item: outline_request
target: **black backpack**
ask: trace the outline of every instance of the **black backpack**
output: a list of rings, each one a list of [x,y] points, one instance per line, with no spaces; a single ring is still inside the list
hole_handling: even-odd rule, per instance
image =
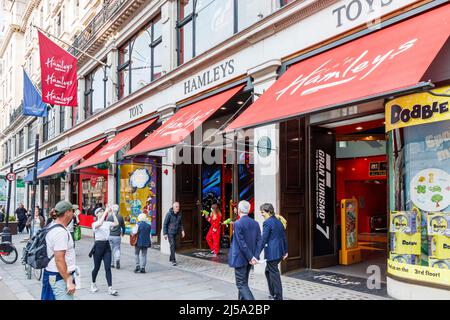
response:
[[[35,269],[42,269],[47,267],[49,262],[54,256],[48,257],[47,252],[46,236],[51,229],[58,227],[64,227],[60,224],[56,224],[54,225],[45,227],[37,232],[28,242],[24,250],[24,256],[23,258],[25,262]]]

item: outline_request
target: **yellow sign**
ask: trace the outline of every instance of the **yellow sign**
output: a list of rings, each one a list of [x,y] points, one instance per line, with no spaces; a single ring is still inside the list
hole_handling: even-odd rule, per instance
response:
[[[436,235],[432,237],[431,242],[431,247],[429,251],[429,254],[437,258],[442,259],[450,259],[450,237],[449,237],[442,235]]]
[[[431,91],[436,94],[449,95],[448,97],[435,95],[427,92],[408,95],[397,98],[392,100],[387,103],[385,108],[386,112],[386,132],[399,128],[434,122],[446,120],[450,120],[450,86],[447,86],[437,89]]]
[[[442,285],[446,285],[450,287],[450,270],[443,268],[431,268],[423,266],[413,265],[391,261],[388,260],[387,269],[388,273],[394,276],[420,281]]]
[[[410,235],[402,233],[391,233],[391,249],[393,253],[400,254],[408,254],[421,255],[421,233],[417,232],[417,233]]]

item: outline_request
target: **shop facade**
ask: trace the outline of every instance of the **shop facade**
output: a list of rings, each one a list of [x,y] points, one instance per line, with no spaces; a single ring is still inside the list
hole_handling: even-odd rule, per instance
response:
[[[449,296],[449,285],[446,249],[448,238],[445,233],[447,215],[441,186],[433,176],[447,177],[442,169],[445,164],[445,115],[447,111],[448,90],[444,88],[433,90],[449,82],[449,64],[443,57],[448,56],[448,27],[443,27],[443,37],[436,37],[423,31],[428,23],[448,24],[448,7],[443,6],[425,11],[407,14],[405,19],[389,24],[389,20],[383,24],[381,29],[343,43],[339,41],[324,48],[314,55],[306,54],[294,59],[283,67],[284,72],[274,85],[228,127],[229,131],[255,127],[255,137],[275,131],[279,145],[279,176],[271,175],[272,183],[279,186],[278,201],[280,213],[287,216],[288,221],[299,222],[298,227],[289,225],[286,233],[295,232],[301,236],[296,246],[288,250],[299,262],[295,267],[323,268],[360,262],[363,250],[377,250],[386,255],[382,264],[388,261],[386,273],[388,292],[391,296],[402,299]],[[355,197],[353,206],[344,207],[352,198],[345,199],[345,191],[337,177],[346,178],[335,170],[344,167],[351,167],[351,180],[364,180],[365,184],[373,183],[369,190],[385,195],[380,198],[386,205],[362,214],[373,195]],[[378,154],[372,155],[370,150],[356,162],[337,159],[337,142],[358,142],[360,133],[365,133],[362,139],[386,146],[389,152],[378,150]],[[394,132],[385,137],[381,131],[390,120],[391,113],[396,121],[415,119],[431,119],[435,114],[443,123],[430,125],[427,143],[419,126],[410,131],[415,133]],[[406,66],[394,65],[395,57],[403,54],[405,61],[413,61],[405,56],[419,54],[405,73]],[[429,96],[441,96],[442,101],[437,102],[428,97],[419,102],[413,93],[427,91]],[[417,158],[416,153],[427,146],[436,150],[434,154],[429,152]],[[367,171],[362,178],[356,177],[359,160]],[[406,103],[407,107],[391,109],[395,99]],[[417,209],[416,201],[428,202],[429,207]],[[384,242],[389,249],[370,245],[378,241]],[[383,46],[377,44],[379,38],[392,39]],[[356,192],[347,190],[351,195],[363,193],[361,184]],[[289,259],[284,265],[284,271],[291,268]],[[394,147],[404,151],[397,156]],[[361,221],[357,220],[355,212],[361,213]],[[371,233],[371,228],[378,229],[379,233]],[[433,193],[425,200],[425,192]],[[395,31],[396,37],[386,36]],[[384,67],[389,68],[376,75]],[[352,157],[359,152],[353,150]]]

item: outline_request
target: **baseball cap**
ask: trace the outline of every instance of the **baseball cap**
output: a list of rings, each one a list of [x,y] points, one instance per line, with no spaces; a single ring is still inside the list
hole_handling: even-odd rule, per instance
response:
[[[63,213],[64,213],[69,210],[73,210],[74,208],[74,206],[68,201],[63,200],[63,201],[58,202],[55,207],[56,212],[60,214]]]

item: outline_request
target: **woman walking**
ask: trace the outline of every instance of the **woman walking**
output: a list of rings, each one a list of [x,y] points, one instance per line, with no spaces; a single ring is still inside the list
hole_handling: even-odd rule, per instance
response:
[[[212,211],[210,215],[206,219],[211,225],[206,237],[206,240],[215,258],[219,254],[220,246],[220,233],[221,217],[221,213],[218,205],[214,203],[211,207]]]
[[[151,226],[147,222],[147,216],[145,213],[141,213],[138,217],[138,222],[132,231],[132,234],[138,234],[137,242],[135,248],[135,258],[136,264],[135,273],[145,273],[145,269],[147,260],[147,251],[151,246],[151,241],[150,237],[151,231]]]
[[[107,283],[108,283],[108,294],[115,296],[119,295],[118,294],[117,290],[113,289],[112,286],[111,259],[111,249],[109,241],[110,232],[111,228],[117,226],[119,223],[116,216],[113,214],[113,222],[105,221],[109,212],[111,211],[109,207],[107,207],[106,212],[101,208],[97,208],[95,212],[97,219],[92,225],[93,233],[94,231],[95,242],[93,250],[94,263],[94,267],[92,274],[91,292],[96,293],[98,289],[96,284],[96,280],[102,261],[104,265]]]
[[[31,230],[31,237],[33,237],[38,231],[44,227],[44,218],[40,215],[39,208],[37,207],[35,208],[34,217],[29,217],[27,222],[26,224]],[[34,226],[33,223],[33,218],[34,220]]]

